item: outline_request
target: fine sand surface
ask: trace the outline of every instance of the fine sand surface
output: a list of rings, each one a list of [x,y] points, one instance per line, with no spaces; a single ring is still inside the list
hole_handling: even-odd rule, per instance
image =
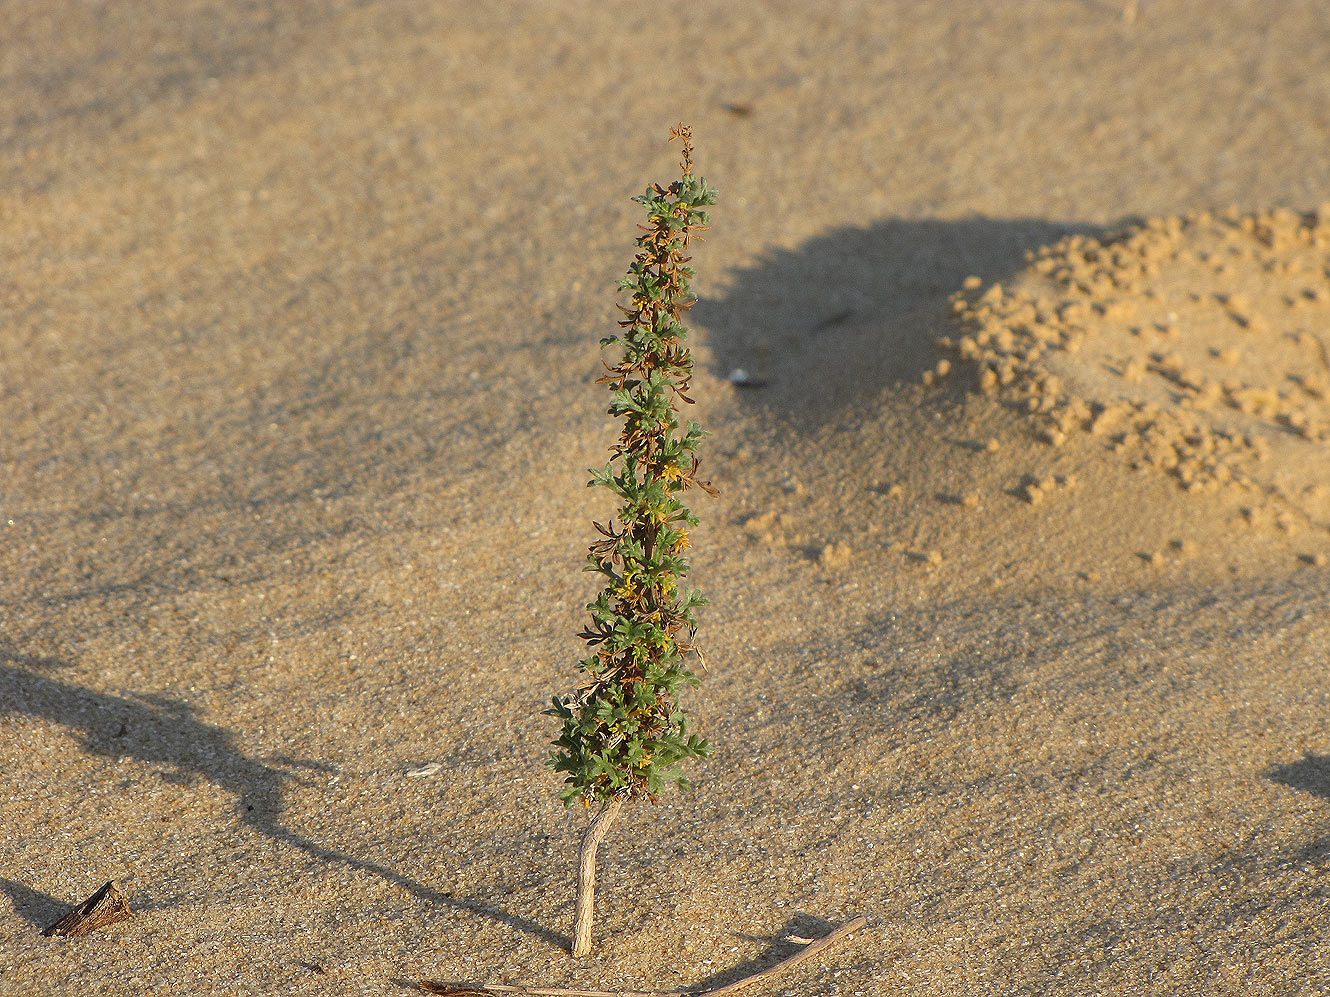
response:
[[[1330,688],[1330,134],[1330,19],[1321,0],[765,3],[80,2],[0,6],[0,802],[0,994],[403,994],[420,979],[639,989],[717,985],[762,968],[859,913],[866,929],[755,992],[807,995],[1323,994],[1330,990]],[[676,170],[669,125],[693,124],[699,169],[722,193],[697,259],[695,417],[712,430],[691,577],[713,600],[700,616],[710,673],[685,702],[716,754],[692,771],[696,791],[629,808],[602,849],[596,951],[576,963],[567,954],[574,855],[585,816],[565,813],[544,763],[555,727],[542,706],[577,686],[583,606],[597,586],[579,567],[609,496],[582,486],[613,438],[596,358],[639,219],[629,197]],[[39,930],[112,878],[131,901],[134,919],[81,939],[44,939]]]

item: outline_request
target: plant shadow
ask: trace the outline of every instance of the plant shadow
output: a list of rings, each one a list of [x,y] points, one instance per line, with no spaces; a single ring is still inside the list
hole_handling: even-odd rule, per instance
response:
[[[721,294],[699,300],[690,315],[708,331],[715,375],[730,380],[745,405],[801,427],[835,419],[840,412],[868,401],[893,383],[916,380],[939,359],[933,342],[950,326],[950,297],[972,275],[987,283],[1005,281],[1025,266],[1027,253],[1073,233],[1099,235],[1105,228],[1084,223],[974,216],[951,220],[888,219],[860,227],[841,228],[790,250],[771,250],[754,265],[734,274]]]
[[[238,750],[233,732],[202,721],[188,704],[159,695],[122,695],[95,692],[24,667],[36,663],[45,672],[70,667],[64,662],[0,650],[0,715],[36,717],[73,731],[87,752],[113,758],[131,756],[142,763],[165,765],[164,780],[184,784],[200,777],[236,796],[236,813],[242,823],[275,842],[291,846],[319,860],[368,872],[400,887],[427,904],[464,911],[502,923],[557,946],[567,946],[569,939],[525,918],[439,891],[384,865],[319,844],[282,823],[282,791],[289,782],[299,778],[292,770],[336,771],[333,765],[284,757],[260,760]],[[11,880],[1,881],[20,915],[33,922],[68,905]]]

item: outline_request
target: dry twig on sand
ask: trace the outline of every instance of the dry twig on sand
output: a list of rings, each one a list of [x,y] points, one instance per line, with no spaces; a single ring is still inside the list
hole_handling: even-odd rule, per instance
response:
[[[86,900],[72,909],[65,917],[42,932],[44,936],[80,936],[131,918],[132,914],[128,902],[112,881],[105,884]]]
[[[868,922],[864,916],[858,916],[819,939],[811,942],[799,951],[763,970],[715,989],[702,991],[692,989],[669,991],[606,991],[550,988],[493,984],[447,984],[430,981],[421,981],[420,989],[429,993],[451,997],[469,997],[487,994],[505,994],[517,997],[728,997],[757,982],[780,973],[860,929]]]

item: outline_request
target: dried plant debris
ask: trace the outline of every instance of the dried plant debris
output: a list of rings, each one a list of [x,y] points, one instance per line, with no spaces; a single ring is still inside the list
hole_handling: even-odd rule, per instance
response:
[[[1330,521],[1330,496],[1314,490],[1330,473],[1330,207],[1328,203],[1319,212],[1201,213],[1146,221],[1098,239],[1076,234],[1029,255],[1029,266],[1007,287],[970,278],[952,300],[961,333],[938,341],[947,357],[924,376],[929,383],[959,370],[971,373],[978,389],[1027,412],[1040,439],[1057,447],[1075,433],[1090,433],[1137,466],[1157,467],[1190,491],[1237,487],[1286,498],[1312,520]]]
[[[81,936],[132,918],[132,912],[126,899],[112,881],[108,881],[85,901],[75,907],[63,918],[43,931],[44,936],[61,936],[70,937]]]
[[[424,992],[452,997],[481,997],[486,994],[502,994],[517,997],[728,997],[784,972],[865,927],[868,922],[867,917],[857,916],[816,940],[789,935],[784,941],[804,945],[800,950],[765,968],[727,984],[712,989],[654,990],[650,991],[618,990],[610,991],[483,983],[468,984],[422,980],[416,986]]]

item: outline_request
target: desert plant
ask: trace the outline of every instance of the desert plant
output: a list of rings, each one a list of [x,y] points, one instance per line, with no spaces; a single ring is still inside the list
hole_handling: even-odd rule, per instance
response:
[[[688,567],[689,530],[699,522],[678,496],[694,484],[714,495],[710,484],[697,479],[699,442],[708,434],[692,420],[681,430],[676,402],[692,403],[688,393],[693,367],[682,317],[691,304],[689,236],[706,226],[716,192],[692,172],[691,129],[679,124],[670,135],[682,143],[681,177],[666,187],[655,184],[633,200],[645,208],[648,220],[636,242],[638,251],[618,289],[630,295],[619,334],[601,340],[601,348],[620,346],[620,357],[598,381],[610,389],[609,414],[622,420],[622,430],[605,467],[592,470],[588,485],[608,488],[620,501],[616,519],[593,524],[601,536],[589,548],[587,569],[605,577],[604,589],[587,607],[591,619],[580,635],[593,651],[579,665],[591,682],[574,695],[555,698],[549,711],[564,724],[548,764],[566,775],[561,796],[565,803],[601,807],[585,834],[580,851],[573,956],[585,955],[591,947],[596,849],[628,798],[645,797],[653,801],[670,782],[688,787],[680,763],[709,754],[706,741],[689,732],[687,719],[676,703],[680,688],[699,681],[686,664],[690,654],[705,662],[695,643],[694,609],[706,603],[699,592],[679,587]]]

